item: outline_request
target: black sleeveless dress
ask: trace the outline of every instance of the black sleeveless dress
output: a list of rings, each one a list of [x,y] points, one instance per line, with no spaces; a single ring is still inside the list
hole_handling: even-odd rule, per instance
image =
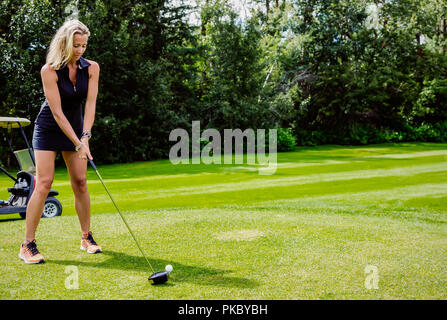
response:
[[[78,68],[76,78],[76,85],[75,87],[69,78],[69,69],[66,65],[56,71],[58,78],[57,84],[61,100],[61,104],[63,112],[78,137],[81,138],[83,127],[83,122],[82,103],[87,97],[89,77],[88,68],[91,64],[81,56],[77,62]],[[71,141],[63,132],[55,120],[52,113],[47,100],[45,100],[35,121],[35,125],[33,134],[32,145],[35,150],[70,151],[75,151],[75,146]]]

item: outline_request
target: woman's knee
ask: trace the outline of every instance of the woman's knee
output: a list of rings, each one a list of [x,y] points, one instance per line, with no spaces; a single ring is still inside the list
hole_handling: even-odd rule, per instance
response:
[[[71,179],[72,189],[73,187],[74,192],[81,193],[86,193],[87,191],[87,181],[85,176],[80,176],[82,177],[75,177]]]
[[[36,180],[36,184],[35,191],[33,192],[44,193],[48,193],[51,189],[52,184],[53,182],[53,178],[51,177],[38,177]]]

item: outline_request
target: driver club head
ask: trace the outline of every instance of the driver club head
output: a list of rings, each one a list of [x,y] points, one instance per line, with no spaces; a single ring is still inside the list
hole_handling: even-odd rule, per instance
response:
[[[151,284],[155,285],[158,284],[162,284],[168,281],[169,273],[170,272],[164,271],[162,272],[157,272],[152,274],[148,279],[148,280],[152,280],[154,282]]]

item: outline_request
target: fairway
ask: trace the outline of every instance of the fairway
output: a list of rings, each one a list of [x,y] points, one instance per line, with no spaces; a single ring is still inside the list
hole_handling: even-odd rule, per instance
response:
[[[58,192],[64,209],[61,217],[42,219],[37,232],[37,245],[48,262],[40,265],[26,265],[17,257],[26,222],[17,215],[0,215],[0,299],[447,299],[447,144],[433,143],[405,143],[351,147],[330,145],[310,148],[297,148],[295,152],[278,153],[277,171],[272,175],[259,175],[259,166],[243,164],[221,165],[172,165],[168,160],[97,166],[101,174],[156,271],[161,271],[169,263],[174,268],[169,281],[165,285],[153,286],[147,279],[151,273],[93,170],[89,169],[87,174],[92,206],[92,230],[96,240],[104,249],[103,254],[91,255],[79,250],[80,229],[66,168],[57,168],[53,186]],[[0,178],[0,199],[7,200],[11,181],[4,174]],[[71,289],[69,285],[73,272],[77,272],[78,289]]]

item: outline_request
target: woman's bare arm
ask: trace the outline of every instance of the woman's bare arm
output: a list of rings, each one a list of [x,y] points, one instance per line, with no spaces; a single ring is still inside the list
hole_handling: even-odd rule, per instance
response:
[[[89,79],[88,92],[85,106],[83,131],[91,131],[95,118],[96,101],[98,92],[98,88],[99,76],[100,69],[98,63],[89,60],[90,65],[89,68]]]

